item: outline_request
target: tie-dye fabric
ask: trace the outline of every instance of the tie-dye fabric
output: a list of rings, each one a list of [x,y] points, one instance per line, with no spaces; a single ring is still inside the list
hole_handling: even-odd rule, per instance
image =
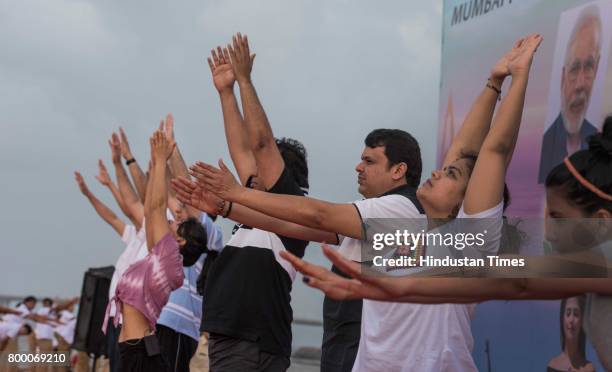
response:
[[[107,306],[103,329],[106,333],[111,301],[117,305],[117,314],[114,318],[114,324],[118,327],[122,314],[122,304],[129,304],[141,312],[149,322],[150,329],[154,329],[162,308],[167,304],[171,292],[182,285],[184,277],[182,262],[182,257],[179,252],[178,244],[172,234],[168,233],[156,244],[144,259],[134,262],[125,272],[118,282],[115,294]]]

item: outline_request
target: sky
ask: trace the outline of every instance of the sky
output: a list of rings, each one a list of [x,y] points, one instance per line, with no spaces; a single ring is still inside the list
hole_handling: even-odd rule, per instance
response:
[[[395,1],[381,2],[337,0],[253,1],[242,0],[159,2],[111,2],[68,0],[0,0],[0,124],[1,200],[4,212],[0,216],[3,241],[0,251],[0,295],[78,296],[86,268],[113,265],[124,247],[116,233],[98,217],[86,199],[79,192],[72,172],[80,170],[94,194],[119,213],[109,192],[95,181],[97,159],[103,159],[111,169],[107,138],[121,126],[125,128],[137,161],[145,166],[148,162],[147,138],[167,112],[174,113],[177,141],[188,164],[198,160],[214,162],[220,157],[230,163],[225,141],[219,100],[205,59],[211,48],[229,43],[232,34],[239,31],[248,35],[252,51],[257,54],[252,77],[276,136],[300,139],[308,151],[311,196],[341,203],[359,199],[355,169],[368,131],[381,127],[406,129],[420,141],[425,175],[434,168],[435,160],[440,61],[442,1]],[[322,295],[297,281],[293,296],[296,317],[319,317]],[[325,264],[318,245],[310,244],[306,258]],[[232,223],[222,222],[227,241]]]

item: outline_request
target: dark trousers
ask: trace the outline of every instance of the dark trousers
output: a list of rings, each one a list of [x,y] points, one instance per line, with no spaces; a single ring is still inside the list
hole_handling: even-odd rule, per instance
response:
[[[199,342],[190,337],[165,326],[158,324],[156,326],[156,332],[160,345],[160,350],[163,357],[170,369],[170,371],[177,372],[189,371],[189,363],[197,348]]]
[[[219,334],[211,333],[209,341],[210,372],[257,372],[261,371],[270,372],[284,372],[290,367],[290,359],[283,355],[271,354],[260,350],[258,343],[231,337]]]
[[[321,357],[321,372],[351,372],[357,354],[360,337],[362,309],[363,300],[338,301],[331,299],[326,296],[324,300],[323,309],[323,335]],[[332,272],[344,277],[348,277],[334,266],[332,266]]]
[[[113,317],[110,317],[108,322],[107,331],[107,352],[109,360],[110,372],[120,372],[120,356],[118,340],[119,339],[120,331],[121,326],[115,327],[113,321]]]
[[[119,350],[121,358],[121,371],[128,372],[169,372],[170,370],[160,353],[154,356],[148,356],[145,347],[144,339],[134,339],[132,340],[128,340],[119,344]]]

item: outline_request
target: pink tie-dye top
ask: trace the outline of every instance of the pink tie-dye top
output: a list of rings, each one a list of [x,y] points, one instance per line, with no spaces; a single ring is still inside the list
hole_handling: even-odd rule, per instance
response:
[[[154,330],[161,311],[168,301],[171,292],[183,285],[184,275],[182,261],[178,245],[172,234],[168,233],[156,244],[146,257],[133,263],[124,273],[117,284],[115,294],[107,306],[103,329],[105,334],[109,316],[110,304],[114,301],[117,307],[117,311],[114,321],[115,326],[119,325],[123,303],[133,306],[145,316],[149,323],[150,329]]]

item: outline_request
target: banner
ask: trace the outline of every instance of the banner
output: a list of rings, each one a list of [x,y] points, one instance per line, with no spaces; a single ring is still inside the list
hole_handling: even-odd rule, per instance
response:
[[[545,39],[536,54],[531,72],[518,142],[506,180],[513,200],[506,215],[528,218],[543,218],[545,203],[544,183],[549,171],[566,156],[586,146],[587,136],[600,130],[605,117],[612,113],[612,1],[549,0],[444,0],[443,33],[437,158],[439,165],[472,104],[484,87],[492,67],[512,46],[519,37],[534,33],[540,33]],[[563,314],[584,311],[584,298],[575,298],[565,301],[491,302],[478,305],[473,323],[475,361],[480,371],[542,371],[558,362],[566,342],[574,336],[571,332],[577,332],[583,337],[583,319],[578,316],[572,328]],[[585,356],[597,370],[603,370],[587,337]],[[508,92],[510,76],[502,87],[502,98]]]

